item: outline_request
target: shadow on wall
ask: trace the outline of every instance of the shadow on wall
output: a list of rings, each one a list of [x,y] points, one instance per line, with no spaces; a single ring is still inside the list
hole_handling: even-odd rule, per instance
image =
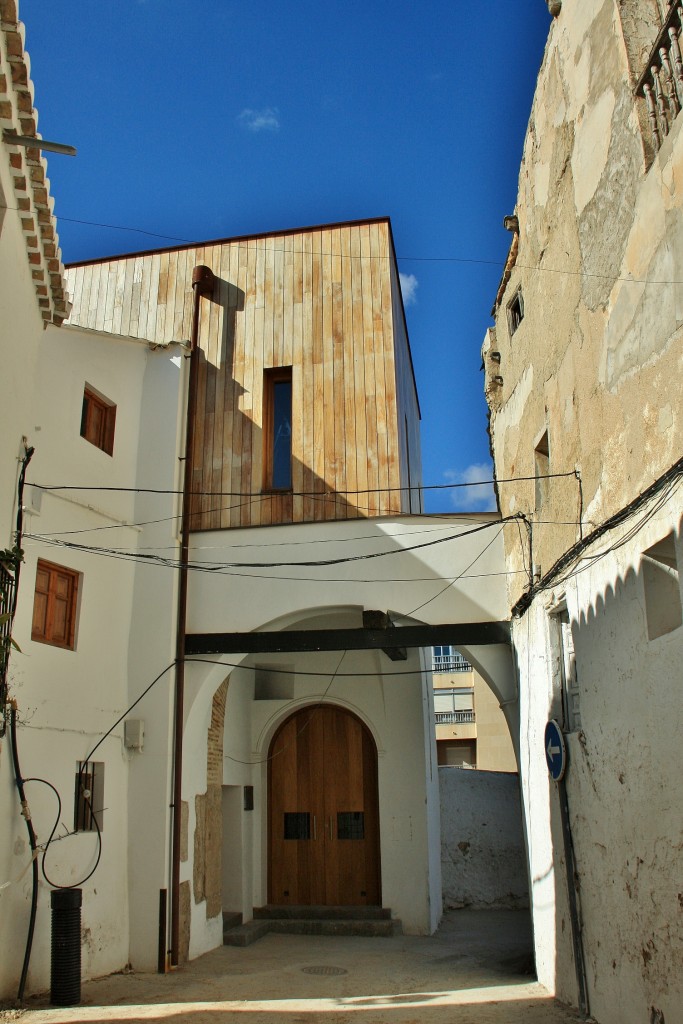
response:
[[[577,934],[579,959],[582,951],[591,1014],[605,1023],[624,1019],[676,1020],[683,1002],[683,925],[681,921],[683,860],[681,844],[679,787],[683,769],[681,684],[680,666],[683,659],[683,627],[680,573],[683,550],[680,524],[640,553],[638,564],[604,588],[571,627],[575,656],[576,685],[565,709],[569,766],[565,779],[569,832],[562,836],[562,789],[551,783],[551,828],[555,856],[557,971],[557,994],[576,1000],[576,983],[570,941],[571,924],[567,906],[567,843],[574,860],[575,893],[581,925]]]
[[[233,527],[360,518],[420,510],[421,498],[419,487],[388,492],[385,488],[374,488],[367,478],[385,457],[390,463],[396,454],[374,451],[380,442],[355,444],[355,418],[349,441],[344,422],[335,422],[334,408],[350,400],[342,394],[343,378],[325,386],[334,388],[334,404],[319,379],[320,393],[305,393],[308,382],[300,374],[301,366],[293,365],[293,403],[290,429],[298,444],[324,463],[325,478],[293,454],[291,461],[291,489],[278,490],[268,485],[267,453],[262,418],[267,417],[264,375],[274,364],[265,351],[256,359],[247,358],[237,327],[237,316],[245,310],[245,292],[225,280],[216,279],[212,301],[208,304],[208,326],[203,324],[198,375],[193,474],[192,530],[224,529]],[[344,496],[348,481],[358,481],[358,502]],[[363,397],[362,420],[373,415],[372,404]],[[221,334],[214,343],[219,317],[222,321]],[[372,436],[384,437],[385,449],[387,437],[373,427]]]

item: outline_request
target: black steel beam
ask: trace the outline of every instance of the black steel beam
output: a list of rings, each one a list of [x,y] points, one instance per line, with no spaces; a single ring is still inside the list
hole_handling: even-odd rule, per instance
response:
[[[242,633],[187,633],[185,643],[185,655],[274,653],[384,649],[401,647],[410,648],[430,647],[435,645],[472,646],[510,643],[510,622],[479,622],[434,625],[394,626],[384,629],[357,628],[341,629],[262,631]]]

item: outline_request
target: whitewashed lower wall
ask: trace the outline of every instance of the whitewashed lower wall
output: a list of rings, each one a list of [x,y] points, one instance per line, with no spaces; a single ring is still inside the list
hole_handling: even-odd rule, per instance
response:
[[[522,790],[529,840],[536,964],[539,980],[565,1002],[577,1003],[577,985],[572,950],[558,790],[549,780],[544,755],[544,728],[549,717],[559,717],[557,663],[550,648],[548,616],[561,599],[566,600],[575,648],[581,728],[567,736],[569,755],[566,785],[580,903],[583,946],[590,1014],[602,1024],[636,1024],[653,1020],[683,1022],[683,914],[681,907],[683,867],[680,780],[683,769],[681,679],[683,624],[654,640],[648,637],[642,553],[673,531],[676,537],[678,567],[683,563],[683,506],[680,488],[656,514],[644,508],[637,518],[612,531],[601,547],[612,549],[566,584],[537,598],[524,617],[516,621],[513,635],[520,672]]]
[[[443,901],[444,909],[467,907],[478,909],[520,908],[528,906],[528,887],[525,849],[523,837],[518,775],[512,773],[484,772],[452,767],[440,767],[439,774],[441,809],[441,844]]]

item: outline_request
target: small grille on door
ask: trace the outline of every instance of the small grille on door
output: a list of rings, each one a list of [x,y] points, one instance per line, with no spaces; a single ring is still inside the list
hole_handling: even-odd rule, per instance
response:
[[[311,838],[310,827],[310,814],[307,812],[284,812],[284,840],[307,840]]]
[[[360,840],[364,839],[364,812],[339,812],[337,815],[337,838],[340,840]]]

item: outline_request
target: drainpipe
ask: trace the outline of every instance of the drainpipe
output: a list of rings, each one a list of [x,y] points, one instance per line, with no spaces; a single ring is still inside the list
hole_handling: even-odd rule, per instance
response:
[[[171,966],[177,966],[179,961],[180,906],[180,864],[182,771],[184,699],[185,649],[189,548],[189,529],[192,485],[194,433],[199,359],[198,343],[200,298],[212,294],[215,277],[207,266],[199,265],[194,268],[192,276],[193,300],[185,447],[185,459],[182,504],[180,568],[177,621],[174,729],[172,861],[171,872]]]

